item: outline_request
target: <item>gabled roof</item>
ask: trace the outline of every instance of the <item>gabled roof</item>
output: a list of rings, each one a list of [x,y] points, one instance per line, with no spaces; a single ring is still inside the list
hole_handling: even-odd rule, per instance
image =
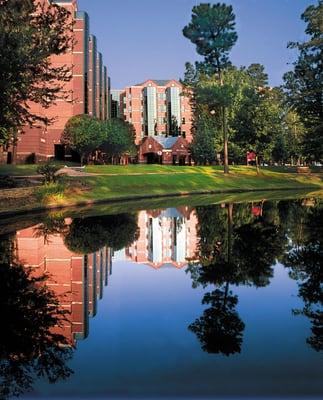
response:
[[[164,149],[171,149],[175,143],[176,143],[179,138],[178,136],[176,137],[171,136],[167,137],[166,137],[162,135],[161,135],[152,136],[152,138],[156,140],[158,143],[162,145]]]
[[[143,86],[147,81],[151,81],[155,83],[158,86],[165,86],[170,82],[175,80],[173,79],[163,80],[149,79],[141,83],[134,85],[137,86]]]
[[[184,216],[175,208],[166,208],[168,209],[164,210],[160,213],[160,217],[169,218],[181,218]]]

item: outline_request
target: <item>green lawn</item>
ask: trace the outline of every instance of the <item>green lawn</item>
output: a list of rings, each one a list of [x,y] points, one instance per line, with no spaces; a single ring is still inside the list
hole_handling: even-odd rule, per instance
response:
[[[220,172],[223,170],[223,166],[184,166],[162,165],[131,164],[131,165],[122,166],[118,165],[90,165],[85,168],[85,172],[105,175],[116,174],[120,175],[143,174],[154,174],[158,173],[163,174],[178,174],[187,173],[194,174]],[[13,176],[22,175],[33,175],[37,174],[37,165],[33,164],[20,164],[16,165],[0,165],[0,175],[9,175]],[[261,170],[265,172],[269,171],[279,173],[296,173],[296,167],[282,167],[263,167]],[[255,167],[239,166],[231,166],[230,170],[235,173],[240,172],[255,171]],[[55,164],[73,166],[77,166],[79,164],[62,161],[55,161]],[[322,172],[321,167],[314,167],[313,170],[314,173]]]
[[[6,165],[0,165],[0,176],[8,175],[11,176],[19,176],[19,175],[23,176],[27,176],[36,175],[37,173],[37,165],[33,164],[28,164],[10,165],[4,164]]]
[[[78,203],[85,202],[89,204],[98,201],[112,200],[121,201],[130,199],[135,200],[143,196],[148,199],[160,196],[174,196],[184,194],[213,194],[260,191],[265,191],[269,193],[275,190],[291,189],[296,190],[323,191],[323,174],[308,174],[286,173],[268,168],[262,170],[260,175],[257,175],[255,168],[242,166],[231,167],[231,173],[225,176],[221,167],[185,167],[150,165],[131,165],[129,166],[87,166],[87,171],[97,175],[65,178],[63,183],[35,188],[33,193],[28,196],[28,200],[24,193],[19,194],[19,190],[12,195],[5,191],[0,197],[0,212],[8,210],[28,209],[48,205],[74,205]],[[15,171],[32,171],[36,166],[15,166]]]
[[[13,165],[3,164],[5,165],[0,165],[0,176],[8,175],[9,176],[30,176],[37,175],[37,168],[39,164],[21,164]],[[55,161],[54,163],[63,167],[65,165],[72,166],[76,166],[80,164],[66,161]]]
[[[228,176],[224,175],[221,168],[211,167],[181,167],[143,166],[130,166],[127,173],[121,169],[124,174],[114,175],[100,175],[82,178],[82,181],[91,189],[84,192],[68,196],[68,201],[99,200],[118,198],[134,198],[138,196],[149,196],[191,193],[237,191],[262,190],[293,189],[313,188],[315,190],[323,189],[322,174],[300,175],[300,174],[276,172],[265,170],[258,176],[254,168],[240,167],[234,167]],[[109,167],[93,167],[98,172],[105,173]],[[113,167],[115,172],[120,167]],[[162,172],[157,173],[159,167]],[[142,172],[137,175],[138,171]]]

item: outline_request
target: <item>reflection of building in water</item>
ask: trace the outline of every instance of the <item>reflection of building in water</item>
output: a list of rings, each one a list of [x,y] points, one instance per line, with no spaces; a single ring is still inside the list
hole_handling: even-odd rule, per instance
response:
[[[62,238],[59,234],[50,235],[46,241],[42,237],[35,237],[35,230],[36,226],[17,232],[17,258],[27,267],[31,267],[34,275],[41,275],[45,273],[49,275],[46,284],[57,295],[62,308],[68,310],[67,320],[62,322],[61,326],[56,328],[69,340],[71,344],[75,343],[75,340],[87,337],[88,331],[89,317],[96,315],[98,299],[101,299],[103,295],[103,287],[108,284],[108,278],[111,272],[111,250],[108,248],[104,248],[95,253],[87,255],[82,255],[76,254],[67,249]]]
[[[140,211],[138,219],[138,223],[140,230],[139,238],[127,250],[127,255],[131,260],[141,263],[145,263],[155,268],[159,268],[164,265],[170,265],[180,268],[187,264],[187,259],[194,259],[196,253],[197,239],[197,233],[196,229],[197,223],[197,217],[194,211],[185,206],[181,208],[169,208],[165,210],[149,211]]]

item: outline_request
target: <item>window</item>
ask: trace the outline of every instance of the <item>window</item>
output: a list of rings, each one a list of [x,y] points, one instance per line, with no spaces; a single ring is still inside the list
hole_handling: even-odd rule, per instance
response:
[[[182,137],[185,138],[186,138],[186,132],[184,131],[182,131]]]
[[[187,123],[185,121],[185,117],[183,117],[182,120],[182,124],[183,124]]]

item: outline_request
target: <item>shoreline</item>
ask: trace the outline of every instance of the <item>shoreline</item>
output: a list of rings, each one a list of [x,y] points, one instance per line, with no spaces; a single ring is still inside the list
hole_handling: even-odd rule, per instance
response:
[[[230,175],[224,175],[222,170],[217,167],[180,167],[149,165],[144,166],[88,166],[85,175],[65,175],[58,182],[39,186],[30,176],[20,187],[0,190],[0,219],[12,215],[19,215],[36,212],[67,209],[73,207],[89,207],[98,204],[115,204],[139,201],[147,203],[156,199],[182,198],[186,196],[204,195],[204,196],[244,194],[266,193],[282,191],[286,193],[293,191],[312,192],[323,191],[323,173],[300,174],[274,169],[263,170],[258,175],[254,167],[237,166],[231,167]]]
[[[83,200],[66,203],[48,204],[44,204],[40,206],[21,209],[16,209],[14,208],[7,211],[0,211],[0,219],[4,218],[8,218],[16,216],[22,216],[29,213],[37,213],[62,210],[66,210],[70,208],[78,208],[99,205],[114,205],[120,203],[134,202],[142,200],[171,199],[176,199],[187,197],[192,197],[200,195],[207,195],[244,194],[250,193],[251,194],[274,192],[293,192],[291,191],[309,193],[318,193],[322,192],[323,196],[323,187],[318,188],[317,186],[313,185],[304,186],[302,187],[287,187],[247,189],[200,190],[194,191],[174,192],[159,194],[150,194],[127,196],[118,196],[110,198],[102,199]]]

